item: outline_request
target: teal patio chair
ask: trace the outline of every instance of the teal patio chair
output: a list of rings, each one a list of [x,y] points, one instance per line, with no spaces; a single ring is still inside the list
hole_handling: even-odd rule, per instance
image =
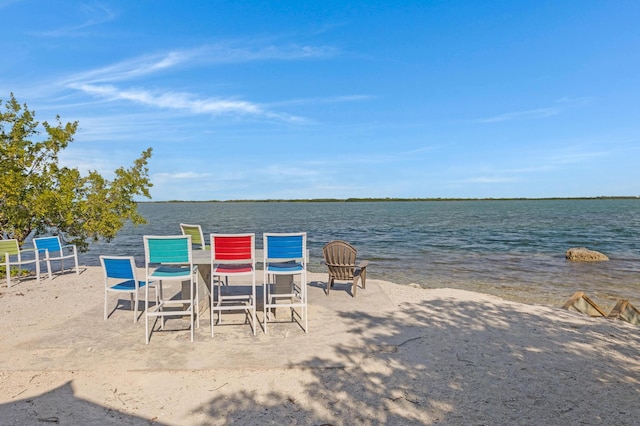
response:
[[[135,260],[133,256],[106,256],[102,255],[99,257],[104,275],[104,320],[108,319],[108,293],[129,294],[133,313],[134,323],[138,321],[139,294],[139,290],[153,283],[137,279]],[[156,286],[156,304],[158,300],[158,292]]]
[[[161,319],[161,327],[163,331],[166,317],[178,317],[189,316],[190,320],[191,341],[194,341],[194,323],[199,327],[198,302],[199,298],[198,289],[198,267],[193,265],[191,235],[184,236],[143,236],[145,255],[145,282],[156,281],[158,296],[158,303],[150,311],[149,306],[149,285],[145,286],[145,325],[146,341],[148,345],[150,337],[149,318]],[[183,294],[186,289],[182,288],[178,299],[164,296],[164,283],[176,282],[182,284],[183,281],[189,281],[188,295]]]
[[[61,273],[64,273],[64,259],[74,259],[76,274],[79,275],[78,259],[76,246],[70,244],[66,245],[62,245],[59,236],[50,236],[48,237],[44,237],[34,238],[33,241],[35,248],[39,253],[39,256],[44,256],[44,259],[40,259],[46,261],[49,279],[52,279],[52,274],[51,261],[61,261]]]
[[[211,247],[205,243],[204,237],[202,229],[200,225],[196,225],[180,223],[180,227],[183,235],[190,235],[192,244],[196,249],[207,250]]]
[[[210,234],[211,249],[211,335],[214,336],[214,312],[218,312],[218,324],[222,323],[222,311],[237,311],[241,310],[251,314],[251,325],[254,336],[256,332],[256,310],[255,233],[247,233],[243,234]],[[243,292],[229,286],[229,277],[248,276],[252,279],[250,291]],[[226,285],[223,286],[221,277],[225,278]],[[224,286],[226,291],[222,290]]]
[[[308,330],[307,299],[307,266],[306,233],[263,233],[264,270],[263,311],[264,332],[267,333],[267,324],[269,320],[271,309],[275,310],[279,308],[290,308],[291,322],[297,322],[303,329],[306,334]],[[300,275],[299,283],[296,283],[294,277]],[[299,322],[304,320],[304,326]]]
[[[34,249],[20,249],[19,244],[17,239],[9,239],[5,240],[0,240],[0,257],[5,266],[7,287],[11,287],[11,266],[18,266],[18,276],[20,275],[23,265],[35,263],[37,284],[40,284],[40,265],[38,251]],[[24,259],[22,254],[33,252],[34,259]]]

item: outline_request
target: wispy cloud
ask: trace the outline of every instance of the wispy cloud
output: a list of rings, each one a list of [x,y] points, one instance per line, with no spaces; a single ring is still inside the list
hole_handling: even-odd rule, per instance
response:
[[[503,184],[507,183],[520,182],[530,178],[527,176],[538,175],[544,175],[552,171],[557,170],[566,169],[572,165],[577,164],[586,163],[600,157],[608,155],[603,151],[585,151],[585,147],[570,147],[561,149],[557,152],[552,152],[536,158],[530,157],[523,159],[524,164],[520,167],[511,167],[503,168],[485,167],[473,172],[474,176],[453,181],[456,183],[469,184]]]
[[[589,97],[570,97],[566,96],[560,98],[555,101],[557,104],[566,105],[585,105],[591,102],[593,98]]]
[[[510,177],[486,176],[477,176],[466,179],[455,181],[455,183],[471,184],[494,184],[509,183],[516,182],[517,179]]]
[[[282,106],[302,105],[313,104],[311,105],[342,103],[367,101],[375,98],[375,96],[369,95],[344,95],[342,96],[338,96],[320,97],[312,98],[294,99],[271,103],[268,105],[281,107]]]
[[[191,93],[169,92],[153,92],[141,89],[122,89],[109,85],[100,85],[80,84],[69,86],[91,95],[99,96],[110,101],[122,100],[162,109],[184,110],[196,114],[224,115],[228,114],[256,116],[294,123],[306,123],[306,119],[285,113],[266,110],[259,104],[241,100],[229,99],[216,99],[208,98],[200,99]]]
[[[315,176],[319,175],[319,171],[308,167],[294,167],[284,164],[272,164],[267,167],[263,170],[261,174],[264,175],[277,178],[279,180],[288,180],[293,178],[297,178]]]
[[[182,66],[189,67],[270,60],[297,60],[328,57],[336,54],[336,50],[329,47],[301,46],[296,45],[280,46],[236,46],[237,42],[230,42],[202,46],[190,49],[174,50],[162,53],[145,55],[110,65],[74,75],[67,79],[66,83],[71,84],[75,82],[96,83],[114,82],[132,80],[162,71],[168,71]]]
[[[556,108],[541,108],[533,110],[520,111],[505,113],[495,116],[475,120],[476,123],[492,123],[516,120],[527,120],[544,118],[556,115],[560,113],[560,109]]]
[[[244,101],[211,99],[195,99],[193,94],[167,92],[156,94],[140,89],[119,89],[115,86],[107,85],[75,84],[70,86],[88,94],[95,95],[111,100],[125,100],[160,108],[186,109],[195,113],[202,114],[208,113],[215,114],[233,113],[263,115],[267,114],[259,105]]]
[[[154,55],[147,55],[81,73],[75,74],[62,81],[62,85],[72,86],[85,83],[97,83],[118,82],[132,80],[165,70],[170,70],[190,61],[192,59],[197,56],[197,50],[184,50],[180,51],[171,51],[166,53]]]
[[[126,101],[163,109],[175,109],[188,111],[194,114],[211,114],[215,115],[226,114],[247,115],[294,123],[308,123],[306,119],[286,113],[274,111],[268,106],[240,99],[207,97],[189,93],[158,89],[150,90],[138,87],[121,87],[123,82],[134,80],[161,72],[171,72],[182,67],[190,67],[229,62],[238,62],[273,59],[286,60],[304,59],[314,57],[320,57],[332,54],[331,48],[289,45],[284,47],[269,46],[263,47],[238,47],[232,43],[207,46],[191,49],[177,50],[155,55],[146,55],[70,76],[60,82],[63,86],[108,101]],[[353,96],[333,101],[342,101],[354,100],[360,96]]]
[[[597,158],[607,155],[607,152],[601,151],[597,151],[585,152],[580,150],[580,148],[576,148],[575,150],[568,150],[564,153],[555,155],[550,159],[550,163],[557,165],[561,165],[581,163]]]
[[[84,36],[83,30],[111,21],[116,17],[115,13],[104,5],[98,3],[90,4],[82,4],[82,13],[88,17],[82,22],[77,24],[46,31],[40,31],[32,34],[34,35],[44,37],[65,37]]]
[[[10,6],[16,3],[18,3],[23,1],[25,0],[0,0],[0,9]]]
[[[588,97],[565,97],[557,98],[554,102],[555,106],[533,109],[529,110],[509,112],[490,117],[483,118],[474,120],[475,123],[483,123],[481,124],[502,122],[516,120],[532,120],[545,118],[561,114],[566,108],[588,104],[592,99]]]
[[[230,41],[204,46],[198,49],[202,62],[219,64],[228,63],[237,63],[270,60],[294,60],[324,58],[336,56],[341,52],[333,46],[319,46],[301,45],[293,43],[282,45],[266,44],[268,45],[260,45],[255,42]]]
[[[195,180],[208,178],[212,176],[211,173],[182,172],[178,172],[174,173],[154,173],[153,178],[154,182],[160,183],[171,182],[177,180]]]

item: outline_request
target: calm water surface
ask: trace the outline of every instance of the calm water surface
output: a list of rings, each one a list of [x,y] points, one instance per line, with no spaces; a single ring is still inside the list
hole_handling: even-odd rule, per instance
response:
[[[83,264],[98,265],[98,254],[124,254],[136,256],[138,263],[143,264],[142,235],[180,234],[179,222],[200,224],[207,239],[210,232],[256,232],[258,249],[262,246],[262,232],[307,232],[311,256],[309,270],[323,273],[321,247],[332,239],[343,239],[358,247],[360,258],[370,260],[370,277],[405,284],[415,283],[426,288],[449,287],[485,292],[511,300],[559,306],[575,291],[582,290],[609,310],[618,298],[628,299],[636,306],[640,306],[640,199],[611,200],[542,200],[389,202],[275,203],[141,203],[138,210],[150,223],[137,227],[127,225],[113,242],[92,244],[90,251],[81,255]],[[572,263],[565,260],[564,253],[569,248],[582,246],[605,253],[612,260],[598,263]]]

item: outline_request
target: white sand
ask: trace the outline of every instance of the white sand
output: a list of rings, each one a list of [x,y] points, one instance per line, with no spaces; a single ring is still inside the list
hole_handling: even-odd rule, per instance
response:
[[[148,347],[144,340],[144,319],[134,325],[127,298],[123,299],[108,321],[103,320],[103,282],[100,268],[88,267],[78,276],[69,273],[38,284],[26,279],[8,290],[3,282],[0,291],[0,367],[0,425],[85,424],[331,424],[335,425],[368,424],[638,424],[640,417],[640,328],[624,322],[593,317],[554,308],[513,303],[478,293],[447,289],[425,290],[374,280],[372,270],[365,290],[360,289],[355,300],[346,292],[347,286],[339,283],[327,298],[324,293],[325,274],[310,274],[309,334],[290,322],[270,325],[269,334],[252,335],[248,324],[237,323],[216,327],[216,337],[210,338],[208,309],[191,344],[188,330],[154,332]],[[174,329],[186,324],[177,319],[169,323]],[[110,309],[116,307],[117,296],[110,296]]]

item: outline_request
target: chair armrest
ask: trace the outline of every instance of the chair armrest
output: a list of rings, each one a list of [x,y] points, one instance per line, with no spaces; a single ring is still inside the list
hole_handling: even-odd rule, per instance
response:
[[[35,257],[34,261],[38,261],[39,259],[39,250],[38,250],[34,248],[29,248],[31,249],[22,249],[21,248],[20,253],[33,252],[34,252],[34,257]]]
[[[359,262],[357,266],[362,269],[366,268],[368,266],[369,262],[368,260],[363,260]]]
[[[70,248],[71,248],[75,251],[76,250],[76,246],[74,245],[65,245],[61,246],[61,249]]]

